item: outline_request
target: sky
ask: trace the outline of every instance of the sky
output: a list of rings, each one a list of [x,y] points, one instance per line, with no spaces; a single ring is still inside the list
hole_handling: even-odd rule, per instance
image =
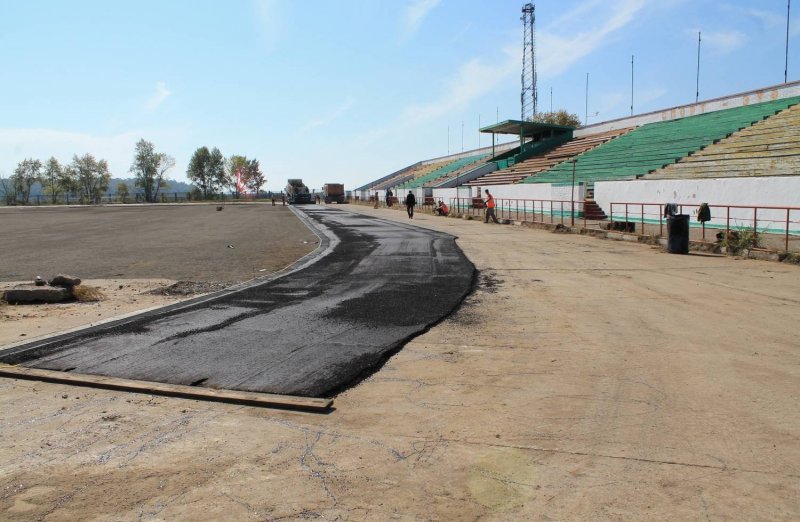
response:
[[[128,178],[135,144],[142,137],[177,160],[168,177],[185,182],[188,160],[199,146],[218,147],[225,156],[239,154],[258,159],[268,180],[265,189],[281,190],[289,178],[301,178],[313,189],[328,183],[344,183],[349,190],[419,161],[491,145],[491,137],[478,132],[479,126],[520,117],[522,33],[521,0],[228,0],[136,0],[94,1],[0,0],[0,176],[8,177],[22,158],[71,160],[73,155],[89,153],[108,161],[113,177]],[[633,112],[642,113],[695,101],[698,30],[701,34],[700,100],[782,83],[784,78],[787,0],[543,0],[535,3],[539,110],[564,109],[594,123],[631,114],[631,58],[633,54]],[[800,1],[790,17],[788,81],[800,80]]]

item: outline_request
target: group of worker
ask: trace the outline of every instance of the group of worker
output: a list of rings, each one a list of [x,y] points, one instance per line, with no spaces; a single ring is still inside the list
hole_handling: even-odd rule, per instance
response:
[[[484,207],[486,208],[485,219],[485,223],[488,223],[489,219],[493,219],[494,223],[499,223],[495,213],[496,204],[494,198],[488,190],[486,190],[486,200],[484,200]],[[413,219],[414,209],[416,205],[416,198],[412,191],[409,192],[405,199],[405,202],[409,219]],[[443,201],[439,200],[433,211],[435,215],[444,216],[449,215],[449,208]]]

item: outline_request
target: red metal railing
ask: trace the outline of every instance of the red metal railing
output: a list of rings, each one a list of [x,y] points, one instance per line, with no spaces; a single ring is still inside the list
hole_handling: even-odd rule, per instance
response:
[[[508,219],[536,223],[560,224],[574,226],[576,221],[582,221],[584,229],[586,225],[586,220],[583,201],[521,199],[495,198],[495,213],[498,219]],[[486,216],[482,198],[450,198],[450,206],[451,212],[458,212],[475,216]]]
[[[709,205],[711,212],[711,221],[698,223],[702,241],[706,241],[706,227],[725,231],[726,236],[733,230],[752,230],[755,237],[759,237],[765,242],[777,246],[776,241],[781,242],[785,252],[790,250],[790,240],[800,240],[800,207],[755,206],[737,205]],[[653,232],[657,226],[658,235],[664,235],[664,226],[666,222],[664,215],[664,204],[635,202],[611,202],[610,207],[610,221],[639,224],[640,233],[644,234],[648,228]],[[695,217],[700,204],[678,204],[678,213]]]

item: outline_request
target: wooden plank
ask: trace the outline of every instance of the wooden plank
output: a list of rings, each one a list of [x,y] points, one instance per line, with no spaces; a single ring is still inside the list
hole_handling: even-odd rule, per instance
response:
[[[333,399],[305,397],[207,388],[127,379],[85,374],[76,374],[58,371],[37,369],[10,365],[0,365],[0,377],[34,380],[55,383],[137,393],[143,393],[190,399],[232,403],[271,408],[299,410],[321,413],[327,412],[332,408]]]

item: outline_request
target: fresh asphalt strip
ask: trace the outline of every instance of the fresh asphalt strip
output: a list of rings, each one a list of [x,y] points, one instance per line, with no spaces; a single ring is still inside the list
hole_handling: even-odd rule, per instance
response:
[[[325,207],[310,206],[297,213],[326,241],[327,250],[304,262],[302,267],[278,278],[219,293],[214,296],[42,341],[0,351],[0,362],[33,368],[197,387],[311,397],[330,397],[373,372],[408,340],[450,314],[470,291],[475,269],[456,245],[454,236]]]

